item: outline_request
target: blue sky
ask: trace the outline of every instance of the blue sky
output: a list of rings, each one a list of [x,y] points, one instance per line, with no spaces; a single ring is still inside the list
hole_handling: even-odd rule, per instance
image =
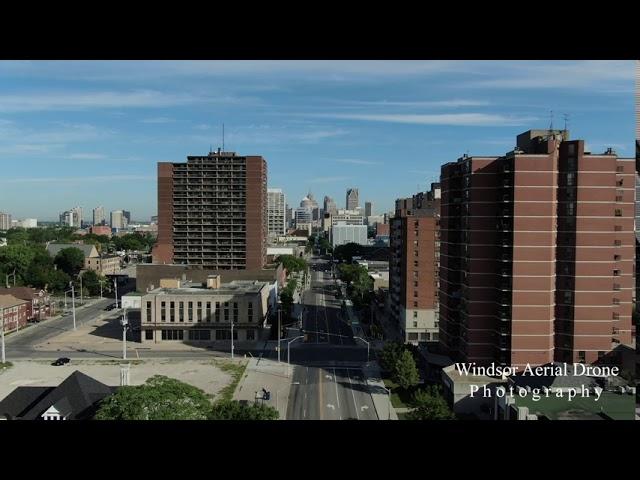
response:
[[[634,156],[634,61],[99,61],[0,61],[0,210],[19,218],[57,219],[59,213],[76,205],[84,207],[86,220],[95,206],[131,210],[133,219],[146,220],[156,213],[156,162],[161,161],[185,161],[187,155],[205,154],[221,145],[221,124],[225,123],[225,148],[241,155],[263,155],[268,161],[270,187],[284,188],[289,205],[296,206],[309,189],[320,202],[325,194],[333,197],[343,208],[346,188],[359,187],[361,202],[373,200],[375,213],[392,210],[395,198],[411,195],[437,179],[441,163],[453,161],[467,151],[472,155],[500,155],[513,148],[517,134],[532,128],[548,128],[552,109],[555,128],[564,126],[563,114],[568,114],[571,137],[584,139],[594,153],[610,146],[623,156]]]

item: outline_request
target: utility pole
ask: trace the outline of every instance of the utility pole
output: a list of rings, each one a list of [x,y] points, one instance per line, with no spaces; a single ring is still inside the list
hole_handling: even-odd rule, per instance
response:
[[[233,318],[231,318],[231,359],[234,359],[234,338],[233,334],[234,330],[234,325]]]
[[[80,280],[80,291],[81,299],[80,304],[83,305],[83,295],[82,278],[82,273],[81,271],[78,275],[78,276]]]
[[[117,278],[114,278],[115,296],[116,310],[118,307],[118,300],[117,283]]]
[[[70,284],[72,292],[72,307],[73,325],[73,329],[76,330],[76,320],[75,301],[75,292],[74,287],[72,282],[70,282]]]
[[[2,364],[6,363],[5,347],[4,332],[4,307],[0,307],[0,314],[2,317],[2,322],[0,327],[1,335],[1,340],[2,346],[1,344]]]
[[[277,345],[278,355],[278,363],[280,363],[281,359],[280,349],[281,329],[281,311],[279,308],[278,313],[278,341]]]

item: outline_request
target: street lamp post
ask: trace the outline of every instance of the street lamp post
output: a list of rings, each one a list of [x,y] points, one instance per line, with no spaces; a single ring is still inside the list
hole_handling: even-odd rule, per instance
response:
[[[117,278],[114,278],[115,296],[116,310],[118,307],[118,300],[117,283]]]
[[[65,291],[64,294],[64,308],[66,311],[67,307],[67,297],[68,291]]]
[[[291,373],[290,370],[290,347],[291,343],[292,343],[299,339],[304,338],[304,336],[299,336],[292,339],[292,340],[288,342],[288,354],[287,356],[288,372],[289,377]]]
[[[100,298],[103,299],[103,282],[102,278],[99,282],[100,286]]]
[[[367,363],[369,362],[370,342],[369,342],[358,336],[355,336],[352,338],[357,339],[358,339],[366,343],[367,347]]]
[[[123,309],[123,316],[121,322],[122,327],[123,325],[123,360],[127,360],[126,343],[126,333],[128,325],[128,320],[126,314],[126,309],[127,308]]]
[[[383,387],[386,391],[388,394],[388,404],[389,402],[388,409],[388,420],[391,420],[391,410],[392,406],[391,399],[391,390],[384,386]]]
[[[278,355],[278,363],[280,363],[281,359],[280,347],[281,333],[281,311],[282,310],[278,309],[278,341],[277,345]]]
[[[83,294],[82,277],[82,273],[81,271],[78,275],[78,276],[80,280],[80,296],[81,294],[80,304],[83,305]]]
[[[75,301],[75,292],[74,287],[72,282],[69,282],[71,287],[72,297],[72,307],[73,325],[73,329],[76,330],[76,320]]]

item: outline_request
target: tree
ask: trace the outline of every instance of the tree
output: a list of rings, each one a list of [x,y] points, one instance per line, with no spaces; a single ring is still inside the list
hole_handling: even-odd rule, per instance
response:
[[[103,281],[106,285],[106,282],[104,282],[104,278],[94,271],[89,270],[82,273],[82,284],[84,289],[87,290],[90,296],[95,296],[100,294],[100,282]]]
[[[61,270],[71,276],[76,276],[84,266],[84,254],[80,249],[73,247],[60,250],[54,260],[55,265]]]
[[[380,364],[383,369],[387,371],[392,371],[398,360],[404,348],[403,344],[399,342],[390,342],[385,344],[380,355]]]
[[[351,242],[343,245],[337,246],[334,250],[334,257],[349,263],[353,262],[353,257],[362,255],[365,249],[362,245],[355,243]]]
[[[398,384],[401,388],[406,390],[418,384],[419,380],[419,373],[414,359],[411,353],[407,350],[403,350],[402,352],[396,360],[392,373],[392,378],[394,382]]]
[[[206,393],[199,388],[165,376],[155,375],[147,380],[145,384],[137,386],[121,386],[116,393],[103,401],[95,417],[99,420],[204,420],[208,418],[211,411],[211,403]]]
[[[60,270],[50,270],[47,276],[48,282],[48,290],[52,292],[58,293],[62,293],[68,288],[71,277],[64,272]]]
[[[306,271],[308,267],[307,262],[302,258],[298,258],[292,255],[281,255],[276,258],[276,262],[282,264],[289,274],[295,272]]]
[[[34,249],[29,246],[19,244],[15,244],[0,248],[0,265],[4,274],[12,274],[15,270],[16,278],[16,283],[20,283],[24,277],[35,255]],[[0,281],[4,282],[5,278],[1,278]]]
[[[53,261],[50,256],[44,248],[39,246],[37,247],[33,247],[34,256],[24,276],[24,282],[26,285],[30,285],[36,288],[46,288],[51,282],[51,277],[54,270],[53,265]]]
[[[431,386],[424,390],[418,390],[413,394],[412,401],[415,408],[407,414],[407,418],[411,420],[452,420],[456,418],[454,413],[450,409],[447,403],[441,394],[438,388]]]
[[[246,404],[231,400],[232,401],[219,401],[214,404],[209,415],[209,420],[277,420],[279,417],[279,412],[274,408],[270,406],[261,404]]]

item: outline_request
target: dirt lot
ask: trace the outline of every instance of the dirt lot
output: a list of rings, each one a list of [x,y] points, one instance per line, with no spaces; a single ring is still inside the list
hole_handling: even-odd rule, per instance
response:
[[[39,360],[30,361],[14,361],[12,367],[0,372],[0,400],[4,398],[18,386],[56,386],[76,370],[80,371],[110,386],[120,386],[120,361],[102,360],[74,360],[65,366],[50,366],[51,361]],[[156,374],[163,375],[180,380],[200,388],[207,393],[214,395],[218,394],[223,388],[231,383],[232,377],[217,366],[225,362],[231,363],[233,360],[176,360],[151,359],[130,362],[130,385],[138,385],[144,383],[146,379]]]

